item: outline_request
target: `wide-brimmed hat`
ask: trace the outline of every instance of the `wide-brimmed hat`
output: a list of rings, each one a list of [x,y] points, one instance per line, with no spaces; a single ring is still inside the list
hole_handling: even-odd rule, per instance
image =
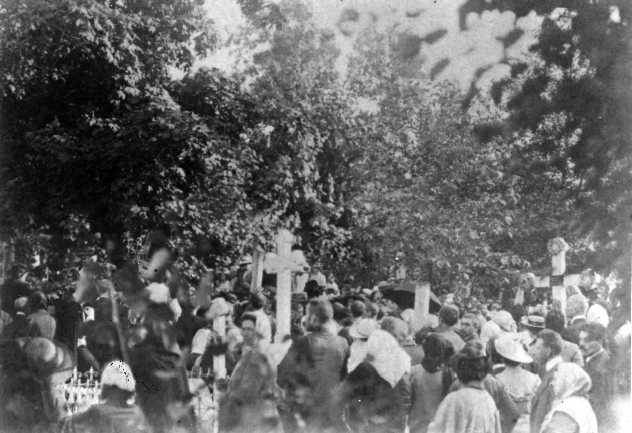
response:
[[[545,325],[545,321],[544,317],[537,315],[529,315],[527,316],[523,316],[521,320],[521,324],[526,327],[534,329],[544,329]]]
[[[516,328],[515,322],[513,318],[510,313],[504,310],[492,313],[492,319],[503,331],[510,332],[516,332],[515,326]]]
[[[372,319],[366,318],[360,319],[349,328],[349,334],[351,338],[358,339],[368,339],[371,334],[377,329],[380,329],[376,321]]]
[[[523,347],[517,339],[515,335],[505,334],[494,340],[494,347],[497,353],[508,360],[525,364],[531,363],[533,360],[526,352]]]
[[[69,350],[61,344],[42,337],[35,337],[33,338],[24,338],[22,342],[22,350],[26,357],[29,367],[43,376],[51,374],[58,371],[72,369],[74,366],[74,360]]]

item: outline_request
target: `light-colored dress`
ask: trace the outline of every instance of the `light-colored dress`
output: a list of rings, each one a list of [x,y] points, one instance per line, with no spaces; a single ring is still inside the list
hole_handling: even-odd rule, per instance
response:
[[[500,416],[495,404],[488,392],[481,388],[469,386],[456,390],[447,395],[440,405],[435,415],[434,419],[428,428],[428,433],[501,433]]]
[[[496,379],[503,384],[507,392],[520,411],[520,417],[511,433],[525,433],[529,432],[529,417],[531,402],[541,382],[539,376],[523,369],[518,366],[516,367],[506,367],[504,371],[496,375]]]
[[[552,427],[554,421],[553,415],[557,412],[562,413],[571,418],[577,425],[577,433],[598,433],[597,420],[593,410],[587,398],[580,396],[571,396],[560,401],[556,404],[546,417],[542,425],[541,432],[561,431],[561,426],[557,427]]]

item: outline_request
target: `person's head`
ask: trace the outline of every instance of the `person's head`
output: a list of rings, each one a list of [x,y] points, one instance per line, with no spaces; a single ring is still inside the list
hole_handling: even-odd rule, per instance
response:
[[[457,307],[453,305],[445,305],[440,308],[439,314],[439,320],[440,324],[450,327],[454,326],[457,324],[459,317],[459,311]]]
[[[577,316],[584,316],[588,308],[588,302],[586,298],[581,294],[574,294],[567,299],[565,312],[568,319],[570,321]]]
[[[310,280],[305,284],[304,291],[306,294],[308,299],[312,299],[317,298],[322,295],[323,291],[322,287],[320,286],[316,280]]]
[[[543,364],[547,361],[559,355],[560,355],[562,346],[562,339],[559,333],[549,329],[544,329],[539,333],[532,350],[535,360],[541,364]]]
[[[601,324],[593,322],[588,322],[580,328],[579,339],[579,345],[584,355],[590,355],[602,349],[606,335],[606,328]]]
[[[476,315],[472,313],[467,313],[463,315],[460,321],[460,328],[465,335],[472,336],[479,336],[481,328],[480,322]]]
[[[259,340],[259,336],[256,331],[256,325],[257,319],[255,315],[247,313],[241,316],[241,332],[243,339],[245,345],[252,347],[256,345]]]
[[[466,384],[470,382],[483,380],[489,372],[489,361],[483,346],[480,342],[472,342],[465,345],[463,349],[454,356],[454,366],[457,376],[461,383]]]
[[[306,327],[308,331],[315,332],[322,331],[328,322],[333,319],[333,307],[329,301],[321,299],[313,299],[308,303],[307,314]]]
[[[429,332],[422,336],[419,343],[422,347],[424,351],[424,358],[422,361],[422,365],[427,372],[433,373],[439,370],[441,366],[446,365],[454,353],[453,345],[446,339],[437,333]]]
[[[21,296],[23,297],[18,297],[14,302],[14,310],[16,315],[19,314],[28,314],[28,307],[29,301],[27,297]]]
[[[47,299],[43,292],[38,291],[31,294],[28,299],[28,308],[30,311],[45,310],[47,309]]]
[[[365,316],[366,312],[366,307],[363,301],[355,300],[350,303],[349,307],[352,317],[355,319]]]
[[[127,401],[132,398],[135,392],[136,383],[130,367],[122,361],[114,360],[105,365],[101,375],[101,386],[102,384],[101,398],[111,404],[119,406],[127,406]]]
[[[545,318],[545,327],[558,333],[561,334],[565,331],[565,320],[564,316],[561,311],[554,309],[547,313],[547,315]]]
[[[392,316],[388,316],[382,320],[381,324],[381,328],[392,335],[398,342],[401,345],[406,342],[409,333],[408,330],[408,325],[402,320]]]
[[[373,319],[376,319],[378,315],[379,311],[378,305],[372,302],[367,302],[365,305],[365,317]]]
[[[352,322],[352,317],[350,312],[342,303],[338,302],[332,303],[333,313],[333,318],[336,322],[342,326],[349,326]]]

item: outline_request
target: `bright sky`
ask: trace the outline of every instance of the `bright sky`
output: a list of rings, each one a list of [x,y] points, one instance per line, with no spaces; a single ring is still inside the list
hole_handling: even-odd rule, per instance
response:
[[[512,12],[489,11],[479,15],[472,13],[467,16],[467,30],[463,31],[459,29],[458,9],[465,0],[310,0],[317,23],[323,27],[335,30],[337,44],[343,53],[338,65],[341,71],[345,71],[345,56],[351,52],[355,37],[365,26],[373,26],[379,31],[407,32],[421,37],[437,30],[448,31],[445,36],[432,45],[425,43],[421,46],[420,73],[427,73],[434,64],[447,57],[450,61],[449,66],[438,76],[438,80],[449,80],[459,84],[465,91],[476,70],[482,67],[495,65],[479,79],[479,86],[486,86],[489,82],[505,76],[509,73],[509,66],[497,64],[504,58],[520,58],[526,54],[528,47],[533,41],[541,20],[535,14],[516,20]],[[226,41],[245,21],[235,0],[207,0],[208,13],[214,20],[222,38]],[[228,49],[221,49],[202,64],[230,71],[234,61]],[[525,31],[524,35],[505,52],[502,44],[497,38],[504,36],[517,27]],[[342,11],[350,7],[360,13],[359,21],[339,24]],[[342,34],[342,28],[349,36]]]

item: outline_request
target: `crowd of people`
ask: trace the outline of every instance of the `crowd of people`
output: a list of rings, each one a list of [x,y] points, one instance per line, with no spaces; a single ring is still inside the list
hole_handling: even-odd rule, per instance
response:
[[[191,402],[198,391],[187,380],[197,372],[216,372],[202,376],[216,403],[216,426],[220,432],[241,432],[468,433],[546,433],[561,432],[592,433],[618,431],[620,421],[614,410],[616,399],[630,396],[630,348],[631,334],[629,294],[621,286],[605,292],[596,287],[567,287],[567,305],[539,299],[529,281],[493,300],[447,297],[437,314],[426,314],[420,327],[414,312],[384,298],[378,289],[341,290],[323,278],[310,279],[302,292],[293,293],[290,335],[276,335],[274,290],[268,287],[253,291],[239,289],[239,282],[201,292],[181,283],[167,271],[145,284],[140,292],[130,293],[101,266],[91,261],[82,268],[74,287],[55,297],[31,289],[16,272],[2,287],[0,329],[0,432],[84,431],[89,432],[184,432],[205,431]],[[88,372],[95,372],[100,382],[100,400],[85,411],[69,414],[53,390]]]

